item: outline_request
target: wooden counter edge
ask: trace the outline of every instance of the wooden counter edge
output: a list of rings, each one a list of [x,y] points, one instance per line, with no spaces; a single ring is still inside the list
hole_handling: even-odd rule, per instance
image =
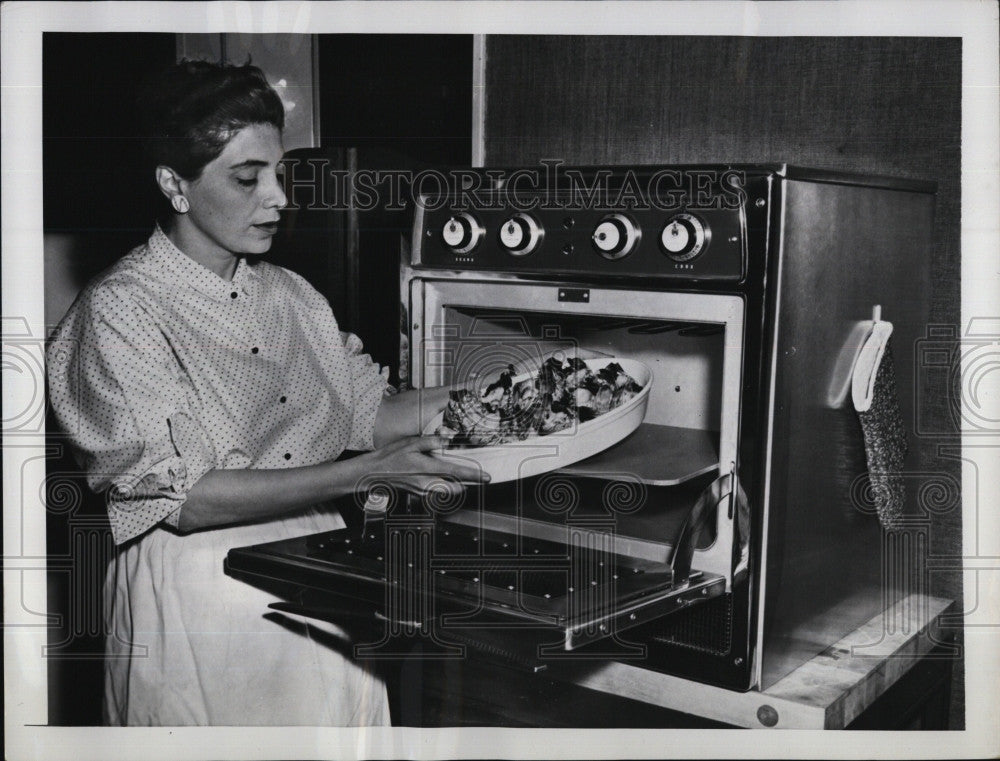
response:
[[[763,694],[814,706],[824,711],[824,728],[837,729],[846,727],[938,644],[937,627],[942,615],[953,605],[951,600],[913,594],[896,603],[772,686]],[[830,703],[810,699],[808,685],[817,683],[836,691],[839,695]]]
[[[841,729],[859,715],[935,646],[934,631],[941,616],[952,604],[950,600],[920,595],[910,595],[884,611],[763,692],[755,690],[739,692],[703,684],[621,662],[552,664],[549,671],[550,676],[585,687],[744,728],[764,728],[757,711],[766,706],[777,714],[776,728],[803,729]],[[837,686],[835,699],[827,700],[831,686]],[[824,684],[824,691],[811,690],[810,685]]]

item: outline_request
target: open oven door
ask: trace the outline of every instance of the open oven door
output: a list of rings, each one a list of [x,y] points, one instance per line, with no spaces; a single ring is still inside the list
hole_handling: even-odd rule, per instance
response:
[[[387,657],[403,654],[419,642],[423,653],[429,647],[455,655],[470,650],[535,672],[551,661],[572,654],[618,658],[641,657],[641,643],[629,641],[627,630],[725,594],[728,577],[692,567],[695,550],[720,518],[728,523],[740,509],[732,473],[711,480],[680,524],[669,562],[659,562],[616,552],[615,537],[594,519],[564,522],[561,540],[554,529],[545,530],[532,523],[513,534],[487,512],[475,518],[473,510],[443,519],[417,497],[400,495],[376,521],[331,532],[230,550],[225,562],[228,574],[274,592],[285,601],[271,605],[275,610],[325,620],[354,631],[357,657]]]

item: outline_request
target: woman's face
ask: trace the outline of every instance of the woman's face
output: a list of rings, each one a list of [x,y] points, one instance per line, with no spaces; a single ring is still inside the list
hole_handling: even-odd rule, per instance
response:
[[[287,203],[277,171],[283,152],[280,130],[269,124],[255,124],[243,128],[231,138],[220,155],[206,165],[197,180],[181,180],[181,190],[190,202],[190,209],[184,216],[186,226],[195,238],[193,242],[206,253],[261,254],[268,251],[277,228],[279,212]]]

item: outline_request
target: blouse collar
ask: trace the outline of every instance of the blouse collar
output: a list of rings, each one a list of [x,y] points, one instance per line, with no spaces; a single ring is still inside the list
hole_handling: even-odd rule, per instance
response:
[[[229,301],[234,292],[252,296],[251,289],[260,276],[253,267],[247,263],[245,257],[239,257],[232,280],[228,281],[182,252],[170,239],[157,222],[155,229],[148,242],[149,249],[156,259],[162,263],[170,273],[181,281],[216,300]]]

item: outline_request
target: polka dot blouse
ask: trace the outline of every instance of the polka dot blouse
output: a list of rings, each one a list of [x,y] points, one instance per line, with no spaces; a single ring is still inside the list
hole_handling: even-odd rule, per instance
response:
[[[299,275],[263,261],[240,260],[232,280],[226,280],[184,255],[158,227],[147,243],[135,249],[87,286],[56,330],[47,355],[50,401],[62,429],[67,433],[95,492],[105,492],[115,542],[123,543],[164,522],[176,527],[188,490],[210,469],[283,468],[310,465],[337,457],[344,449],[372,449],[376,413],[387,386],[387,373],[370,360],[357,337],[340,331],[327,301]]]

